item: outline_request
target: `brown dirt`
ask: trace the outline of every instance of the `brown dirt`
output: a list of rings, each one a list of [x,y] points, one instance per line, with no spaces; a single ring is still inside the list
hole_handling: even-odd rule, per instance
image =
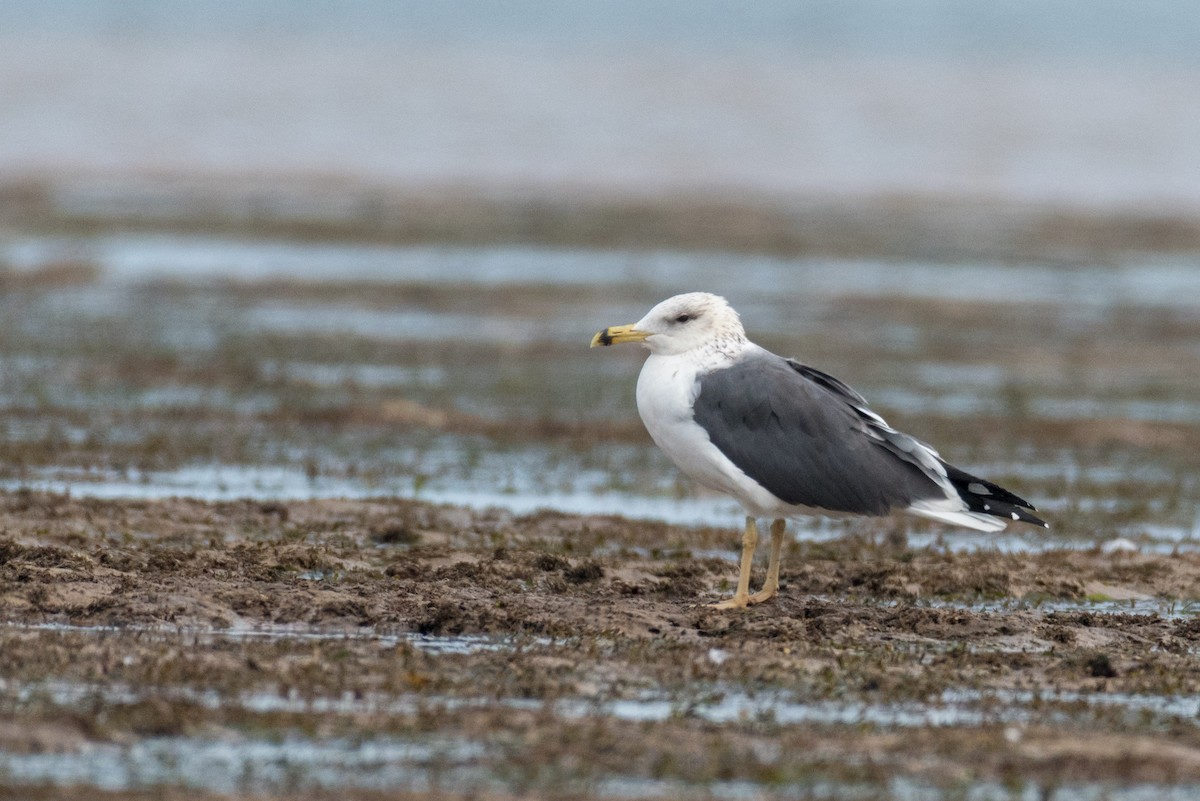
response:
[[[1200,621],[1183,611],[1200,595],[1200,556],[1161,556],[1068,550],[1025,555],[909,548],[893,523],[853,522],[835,542],[788,545],[779,599],[745,611],[716,612],[702,605],[730,592],[737,532],[546,513],[525,518],[396,500],[294,502],[100,501],[18,491],[0,496],[0,699],[0,752],[72,752],[97,744],[228,731],[301,731],[315,737],[394,734],[480,739],[502,754],[483,767],[501,777],[497,797],[586,795],[590,784],[610,775],[698,782],[742,780],[767,788],[818,778],[870,783],[901,775],[942,788],[973,782],[1131,782],[1200,781],[1200,733],[1193,720],[1053,700],[1053,694],[1195,696],[1200,690]],[[948,687],[995,697],[996,723],[905,728],[836,724],[791,725],[756,719],[717,723],[685,713],[712,692],[778,693],[794,702],[934,703]],[[487,700],[428,712],[274,713],[195,703],[180,690],[211,692],[227,699],[249,691],[304,696]],[[671,698],[685,712],[650,722],[504,706],[503,699],[608,701],[648,696]],[[17,689],[50,681],[139,689],[137,699],[73,708],[46,699],[18,701]],[[405,634],[486,635],[505,646],[438,655],[413,646]],[[1119,607],[1086,608],[1086,598],[1159,599],[1159,613],[1124,614]],[[1033,692],[1020,725],[1004,724],[1005,692]],[[243,639],[223,632],[267,628],[282,636]],[[22,797],[53,798],[57,790],[22,788]],[[180,789],[161,797],[198,798],[204,794]],[[730,559],[694,555],[726,547]],[[1079,608],[1046,610],[1061,600],[1080,602]],[[300,633],[345,634],[345,638],[306,638]]]

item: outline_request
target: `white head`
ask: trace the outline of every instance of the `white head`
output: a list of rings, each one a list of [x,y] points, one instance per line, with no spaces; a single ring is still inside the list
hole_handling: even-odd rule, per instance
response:
[[[639,321],[632,325],[610,327],[596,334],[591,345],[609,345],[629,341],[640,341],[654,354],[673,355],[704,347],[713,347],[722,351],[739,350],[746,342],[744,330],[737,313],[722,297],[710,293],[694,292],[674,296],[656,305]]]

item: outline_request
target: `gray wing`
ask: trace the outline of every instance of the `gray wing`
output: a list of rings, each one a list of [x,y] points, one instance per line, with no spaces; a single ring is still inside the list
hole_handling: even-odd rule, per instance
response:
[[[703,427],[719,450],[749,476],[786,503],[868,515],[882,515],[920,499],[946,497],[946,491],[929,472],[933,462],[941,463],[936,453],[914,439],[894,430],[867,408],[864,399],[836,378],[801,364],[764,352],[703,376],[693,411],[696,422]]]

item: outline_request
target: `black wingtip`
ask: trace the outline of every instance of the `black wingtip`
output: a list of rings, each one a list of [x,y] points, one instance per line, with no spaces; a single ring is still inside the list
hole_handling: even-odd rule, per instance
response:
[[[953,466],[943,462],[948,477],[961,499],[967,504],[970,511],[1037,525],[1049,529],[1048,523],[1030,512],[1036,511],[1035,507],[1023,498],[991,482],[969,474]]]

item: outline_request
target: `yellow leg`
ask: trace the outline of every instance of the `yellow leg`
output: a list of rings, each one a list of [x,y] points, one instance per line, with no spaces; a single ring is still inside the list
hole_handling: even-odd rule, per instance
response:
[[[757,604],[773,598],[778,593],[781,553],[786,524],[785,519],[774,519],[771,525],[771,541],[769,562],[767,576],[762,590],[748,598],[749,604]]]
[[[750,601],[749,596],[749,583],[752,561],[758,537],[755,518],[747,516],[745,529],[742,543],[743,547],[741,559],[738,587],[734,596],[727,600],[710,605],[710,608],[719,609],[733,609],[746,607]]]

